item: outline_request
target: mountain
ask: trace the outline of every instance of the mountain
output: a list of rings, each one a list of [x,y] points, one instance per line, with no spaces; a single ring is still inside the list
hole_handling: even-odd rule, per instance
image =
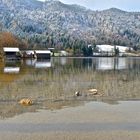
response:
[[[0,31],[9,31],[22,39],[27,40],[31,44],[37,43],[45,46],[51,41],[55,44],[62,43],[67,39],[71,40],[75,39],[84,41],[88,43],[109,44],[114,44],[134,46],[140,46],[140,12],[129,12],[123,11],[119,9],[113,8],[107,10],[99,11],[93,11],[77,5],[70,5],[64,4],[59,1],[55,0],[48,0],[44,2],[33,0],[0,0]]]

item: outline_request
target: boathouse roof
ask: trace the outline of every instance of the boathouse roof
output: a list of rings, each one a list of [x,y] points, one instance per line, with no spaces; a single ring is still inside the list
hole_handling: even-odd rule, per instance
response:
[[[49,50],[35,50],[36,54],[51,54],[51,51]]]
[[[4,52],[19,52],[19,48],[15,48],[5,47],[3,49]]]

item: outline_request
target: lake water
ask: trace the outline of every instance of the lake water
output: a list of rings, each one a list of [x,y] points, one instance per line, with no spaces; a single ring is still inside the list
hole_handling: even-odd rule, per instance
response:
[[[99,102],[105,103],[109,105],[118,105],[120,101],[140,101],[140,58],[107,58],[103,57],[91,58],[73,58],[61,57],[59,58],[52,58],[49,60],[40,61],[38,60],[30,60],[32,59],[17,61],[10,61],[0,62],[0,114],[1,118],[11,118],[17,115],[22,114],[26,112],[35,112],[40,109],[49,110],[57,110],[70,107],[75,107],[82,106],[90,102]],[[34,101],[34,105],[27,107],[23,107],[18,104],[18,101],[23,98],[30,98]],[[97,89],[100,95],[88,96],[88,90],[93,88]],[[77,97],[75,95],[76,90],[80,92],[81,96]]]

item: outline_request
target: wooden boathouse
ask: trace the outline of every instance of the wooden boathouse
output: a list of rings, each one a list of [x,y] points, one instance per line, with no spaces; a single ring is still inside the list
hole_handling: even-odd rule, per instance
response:
[[[35,54],[37,59],[50,59],[51,57],[51,51],[49,50],[35,50]]]
[[[4,57],[7,59],[13,60],[21,58],[20,57],[20,52],[19,48],[15,48],[5,47],[3,49]]]

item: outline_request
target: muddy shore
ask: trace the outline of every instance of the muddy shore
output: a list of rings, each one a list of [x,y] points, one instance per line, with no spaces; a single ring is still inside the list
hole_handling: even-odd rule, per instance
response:
[[[59,110],[50,110],[42,109],[37,111],[33,113],[29,112],[21,115],[18,115],[12,118],[0,120],[0,137],[4,140],[23,140],[21,139],[28,140],[54,140],[58,139],[63,140],[116,140],[129,140],[140,139],[140,111],[138,107],[140,103],[139,101],[127,101],[123,102],[120,102],[116,105],[110,105],[105,103],[97,102],[93,102],[85,103],[85,105],[74,107],[64,107]]]

